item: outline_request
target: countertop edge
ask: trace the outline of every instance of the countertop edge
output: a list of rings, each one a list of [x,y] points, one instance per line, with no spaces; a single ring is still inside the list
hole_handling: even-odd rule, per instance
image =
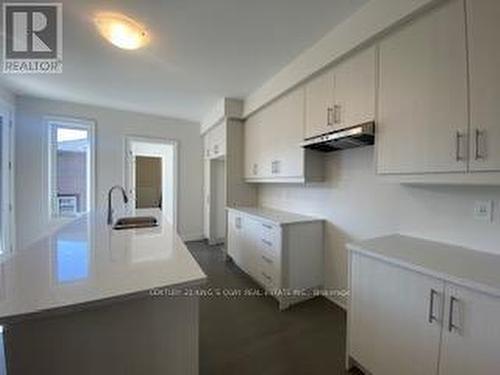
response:
[[[155,287],[133,292],[106,297],[99,299],[81,302],[74,304],[70,304],[43,309],[9,316],[0,318],[0,325],[7,324],[18,323],[27,320],[64,315],[102,307],[117,303],[125,302],[136,299],[150,297],[155,297],[150,294],[150,290],[167,289],[177,289],[201,286],[207,282],[208,277],[206,276],[186,281],[182,281],[178,283]]]
[[[409,269],[422,274],[446,281],[451,283],[478,291],[496,297],[500,297],[500,288],[494,287],[490,285],[472,280],[459,277],[443,272],[439,271],[394,257],[383,255],[373,250],[368,249],[359,244],[353,243],[348,243],[346,246],[350,252],[355,252],[404,268]]]
[[[226,207],[225,209],[228,211],[235,211],[253,217],[273,223],[280,226],[284,226],[297,224],[304,223],[319,222],[323,222],[325,219],[319,218],[309,217],[305,215],[290,212],[290,214],[304,216],[304,218],[299,220],[281,221],[274,220],[270,218],[263,215],[258,215],[258,214],[246,211],[245,208],[253,208],[258,209],[258,207]],[[284,212],[286,211],[281,211]]]

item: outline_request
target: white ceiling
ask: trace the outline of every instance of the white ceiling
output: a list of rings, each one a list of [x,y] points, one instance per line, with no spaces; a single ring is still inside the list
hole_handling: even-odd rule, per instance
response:
[[[199,121],[220,97],[243,98],[260,86],[301,52],[315,42],[369,0],[120,0],[69,0],[63,1],[64,25],[63,74],[39,75],[1,75],[1,82],[16,93],[97,105]],[[123,13],[146,25],[152,35],[152,42],[148,47],[135,51],[123,51],[109,44],[100,37],[94,27],[91,16],[98,11],[110,11]]]

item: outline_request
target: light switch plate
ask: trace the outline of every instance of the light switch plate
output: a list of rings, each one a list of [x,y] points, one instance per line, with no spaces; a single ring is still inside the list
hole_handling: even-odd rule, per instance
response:
[[[477,220],[489,222],[491,223],[493,220],[493,214],[494,202],[492,201],[476,201],[474,207],[474,219]]]

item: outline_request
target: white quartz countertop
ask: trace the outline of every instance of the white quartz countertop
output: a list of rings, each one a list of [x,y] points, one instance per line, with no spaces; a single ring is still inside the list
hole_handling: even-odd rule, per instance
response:
[[[309,216],[294,213],[278,210],[273,209],[265,207],[245,207],[228,207],[227,209],[231,211],[235,211],[262,219],[264,219],[279,225],[283,225],[307,222],[320,221],[323,219],[316,218]]]
[[[400,235],[390,235],[347,245],[348,249],[381,259],[423,273],[460,285],[476,289],[492,295],[500,296],[500,255],[477,251],[457,246]]]
[[[0,321],[29,314],[44,312],[50,310],[140,295],[147,295],[151,289],[193,285],[202,282],[207,278],[172,226],[159,210],[137,210],[133,215],[140,216],[156,216],[161,224],[157,227],[140,229],[112,230],[105,224],[105,215],[89,214],[77,219],[25,249],[18,251],[0,261]]]

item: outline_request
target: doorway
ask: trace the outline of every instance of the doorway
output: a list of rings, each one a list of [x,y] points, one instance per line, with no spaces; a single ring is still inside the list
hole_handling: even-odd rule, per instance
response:
[[[126,172],[127,180],[126,187],[134,209],[160,209],[164,215],[172,224],[176,229],[177,221],[177,145],[176,141],[139,137],[127,137],[126,142]]]

